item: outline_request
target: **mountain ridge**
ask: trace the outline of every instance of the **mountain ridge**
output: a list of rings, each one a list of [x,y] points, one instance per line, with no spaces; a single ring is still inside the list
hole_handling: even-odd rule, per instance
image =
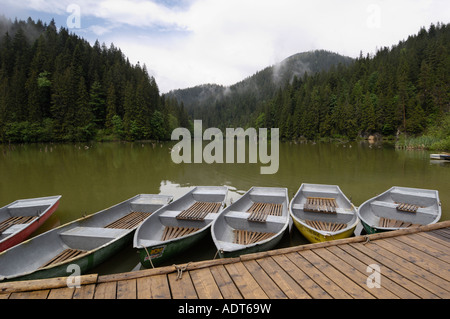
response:
[[[173,90],[167,93],[166,96],[177,99],[179,103],[183,103],[185,108],[191,117],[196,118],[201,117],[205,120],[204,109],[209,109],[220,104],[220,110],[235,107],[229,104],[240,104],[245,101],[245,107],[249,107],[252,110],[256,109],[257,105],[274,97],[276,91],[297,78],[302,78],[306,73],[311,75],[323,71],[327,71],[334,67],[338,67],[340,64],[345,65],[352,63],[354,59],[332,52],[324,50],[314,50],[294,54],[275,64],[264,68],[236,83],[228,86],[208,83],[188,88]],[[209,121],[205,119],[212,124],[217,121]]]

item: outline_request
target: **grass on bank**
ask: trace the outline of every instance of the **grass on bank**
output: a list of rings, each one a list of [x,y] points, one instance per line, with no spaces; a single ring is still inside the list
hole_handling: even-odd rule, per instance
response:
[[[426,149],[434,151],[450,151],[450,115],[448,112],[439,124],[434,125],[428,128],[424,134],[420,136],[407,136],[403,135],[399,136],[396,147],[400,148],[413,149]]]

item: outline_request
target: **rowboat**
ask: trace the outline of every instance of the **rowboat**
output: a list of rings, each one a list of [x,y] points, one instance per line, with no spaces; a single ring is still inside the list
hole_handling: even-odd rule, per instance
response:
[[[178,199],[156,212],[140,225],[136,231],[133,244],[138,251],[140,258],[141,265],[146,268],[157,266],[196,244],[209,234],[211,224],[223,209],[227,194],[228,188],[224,186],[198,186],[193,189]]]
[[[212,237],[220,257],[234,257],[244,254],[268,250],[272,249],[280,241],[289,225],[290,218],[288,211],[288,197],[287,188],[263,187],[252,187],[239,199],[224,210],[213,223],[211,230]]]
[[[430,154],[430,159],[437,160],[446,160],[450,161],[450,154],[446,153],[441,153],[437,154]]]
[[[109,208],[66,224],[48,231],[0,253],[0,281],[13,280],[28,280],[64,276],[69,276],[75,267],[79,268],[77,274],[82,274],[101,263],[131,242],[134,231],[143,220],[169,202],[173,196],[145,194],[141,194]]]
[[[358,209],[358,215],[366,232],[370,234],[380,232],[422,225],[432,224],[438,222],[441,217],[441,207],[439,199],[438,191],[414,188],[400,187],[393,187],[383,193],[368,200],[361,205]]]
[[[26,239],[35,231],[55,212],[59,205],[60,195],[56,196],[17,200],[1,208],[0,209],[0,252],[18,244]]]
[[[302,234],[307,239],[312,243],[321,242],[350,237],[353,233],[355,228],[359,222],[356,209],[350,201],[344,194],[339,187],[335,185],[307,184],[303,183],[300,187],[298,191],[290,203],[289,210],[295,226]]]

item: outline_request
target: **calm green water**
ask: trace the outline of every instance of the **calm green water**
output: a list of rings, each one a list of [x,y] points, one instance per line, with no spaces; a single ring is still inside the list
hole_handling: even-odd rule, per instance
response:
[[[85,214],[91,214],[141,193],[172,194],[176,200],[192,187],[198,185],[226,185],[230,187],[227,203],[238,198],[252,186],[268,186],[287,187],[290,198],[303,183],[338,184],[356,206],[393,186],[401,186],[434,189],[439,191],[443,212],[442,220],[450,220],[450,163],[436,163],[429,160],[430,152],[399,150],[387,145],[378,146],[365,143],[330,143],[304,144],[284,143],[280,144],[279,171],[273,175],[260,175],[261,163],[253,164],[174,164],[171,159],[170,150],[174,143],[106,143],[67,145],[56,144],[16,145],[0,145],[0,207],[17,199],[61,194],[62,198],[57,212],[38,230],[37,234],[80,217]],[[131,246],[93,271],[101,274],[130,271],[138,264],[138,257]],[[204,243],[204,247],[187,252],[177,260],[173,260],[170,264],[202,259],[212,259],[215,254],[214,243],[210,240]],[[285,238],[281,246],[307,243],[295,228],[290,237]]]

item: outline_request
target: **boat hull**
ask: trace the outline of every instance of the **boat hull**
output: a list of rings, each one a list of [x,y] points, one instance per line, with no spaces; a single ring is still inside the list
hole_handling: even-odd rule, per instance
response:
[[[388,229],[380,229],[376,227],[371,226],[363,221],[361,219],[361,225],[362,223],[363,227],[367,234],[372,234],[384,232],[389,231]]]
[[[40,217],[35,221],[21,231],[10,237],[1,242],[0,243],[0,252],[8,249],[22,242],[30,237],[32,233],[36,231],[57,209],[59,205],[59,199],[52,207],[47,210],[47,212]]]
[[[342,232],[337,233],[333,234],[325,235],[300,223],[298,220],[294,219],[294,224],[299,231],[306,239],[312,243],[317,243],[329,241],[339,239],[343,239],[352,236],[356,227],[356,224],[352,227]]]
[[[199,230],[198,232],[186,237],[183,237],[151,246],[146,247],[138,248],[138,251],[140,258],[141,265],[146,268],[153,268],[153,266],[158,266],[176,256],[195,245],[205,238],[208,233],[210,228]]]

